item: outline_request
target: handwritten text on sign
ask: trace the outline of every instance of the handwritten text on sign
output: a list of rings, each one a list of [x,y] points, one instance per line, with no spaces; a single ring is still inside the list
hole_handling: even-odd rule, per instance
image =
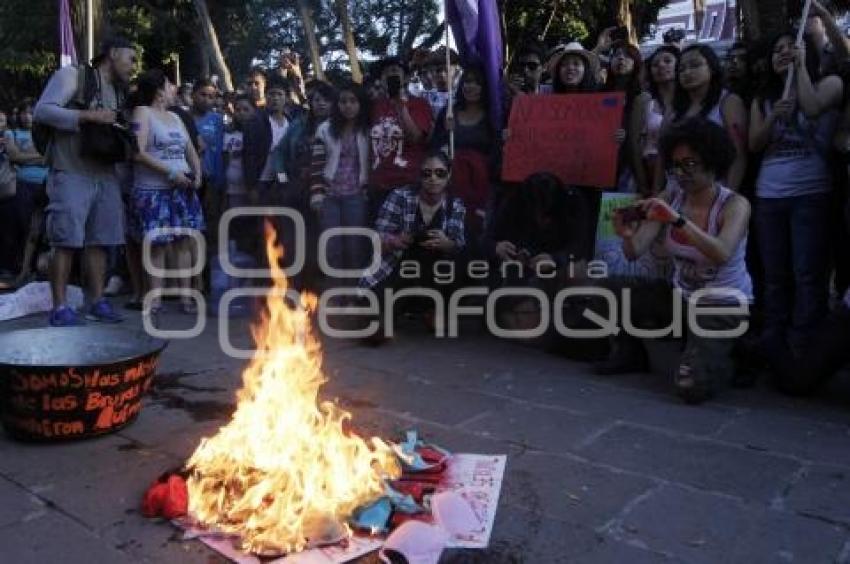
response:
[[[30,371],[12,370],[7,383],[3,420],[5,424],[15,430],[34,438],[55,439],[87,436],[105,433],[122,426],[132,420],[141,411],[141,399],[150,386],[158,359],[154,356],[108,369],[96,368],[34,369]]]
[[[534,173],[547,172],[555,174],[566,184],[578,186],[613,187],[616,183],[618,146],[615,140],[615,133],[621,126],[625,96],[621,93],[601,93],[596,94],[542,95],[521,95],[514,100],[509,121],[510,134],[504,149],[503,180],[513,182],[521,182]]]

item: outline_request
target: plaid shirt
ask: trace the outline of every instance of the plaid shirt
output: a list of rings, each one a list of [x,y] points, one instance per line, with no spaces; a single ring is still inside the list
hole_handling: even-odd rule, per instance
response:
[[[419,207],[418,189],[408,187],[394,190],[388,195],[378,215],[376,222],[376,229],[383,242],[390,236],[415,232]],[[442,214],[442,222],[439,227],[456,246],[455,253],[465,246],[464,220],[466,211],[462,201],[457,198],[446,198],[446,213]],[[399,265],[404,254],[403,250],[385,251],[379,269],[372,275],[363,277],[358,285],[363,288],[374,288],[389,277]]]

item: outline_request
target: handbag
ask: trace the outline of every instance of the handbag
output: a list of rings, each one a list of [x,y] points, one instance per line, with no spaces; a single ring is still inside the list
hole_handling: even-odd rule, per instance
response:
[[[112,124],[90,123],[80,123],[81,149],[81,157],[109,165],[129,161],[137,150],[137,144],[135,136],[121,119],[117,122]],[[99,73],[90,71],[96,80],[96,87],[95,96],[98,108],[103,108],[101,78]],[[123,101],[120,91],[116,88],[119,116]],[[85,80],[92,80],[90,76]]]
[[[80,125],[81,145],[81,156],[104,164],[114,164],[129,161],[135,151],[136,143],[135,136],[124,123],[105,124],[95,123],[85,123]]]

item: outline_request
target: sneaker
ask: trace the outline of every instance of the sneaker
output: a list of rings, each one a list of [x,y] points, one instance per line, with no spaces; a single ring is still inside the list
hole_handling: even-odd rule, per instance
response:
[[[69,327],[80,326],[84,324],[74,309],[70,308],[69,306],[63,305],[51,311],[49,318],[49,325],[52,327]]]
[[[105,287],[103,292],[104,296],[111,297],[118,296],[123,289],[124,285],[123,280],[119,276],[113,275],[109,279]]]
[[[108,323],[118,323],[123,321],[123,317],[116,313],[113,309],[109,301],[102,297],[91,305],[86,315],[86,320]]]

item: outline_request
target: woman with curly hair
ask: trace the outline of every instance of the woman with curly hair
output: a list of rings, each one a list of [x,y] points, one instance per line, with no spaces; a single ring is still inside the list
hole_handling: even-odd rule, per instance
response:
[[[676,188],[640,203],[637,214],[619,210],[613,216],[614,229],[623,240],[624,255],[633,260],[645,253],[656,238],[661,236],[674,262],[673,286],[684,297],[686,308],[731,306],[730,313],[699,313],[697,326],[688,318],[685,349],[675,378],[677,392],[687,403],[700,403],[711,397],[719,385],[732,380],[735,372],[732,353],[735,340],[729,336],[717,336],[718,332],[733,332],[746,327],[747,306],[752,300],[752,283],[745,261],[750,206],[746,199],[723,185],[722,181],[735,158],[734,150],[726,132],[713,122],[698,117],[685,120],[665,133],[661,141],[662,156],[670,174],[677,179]]]

